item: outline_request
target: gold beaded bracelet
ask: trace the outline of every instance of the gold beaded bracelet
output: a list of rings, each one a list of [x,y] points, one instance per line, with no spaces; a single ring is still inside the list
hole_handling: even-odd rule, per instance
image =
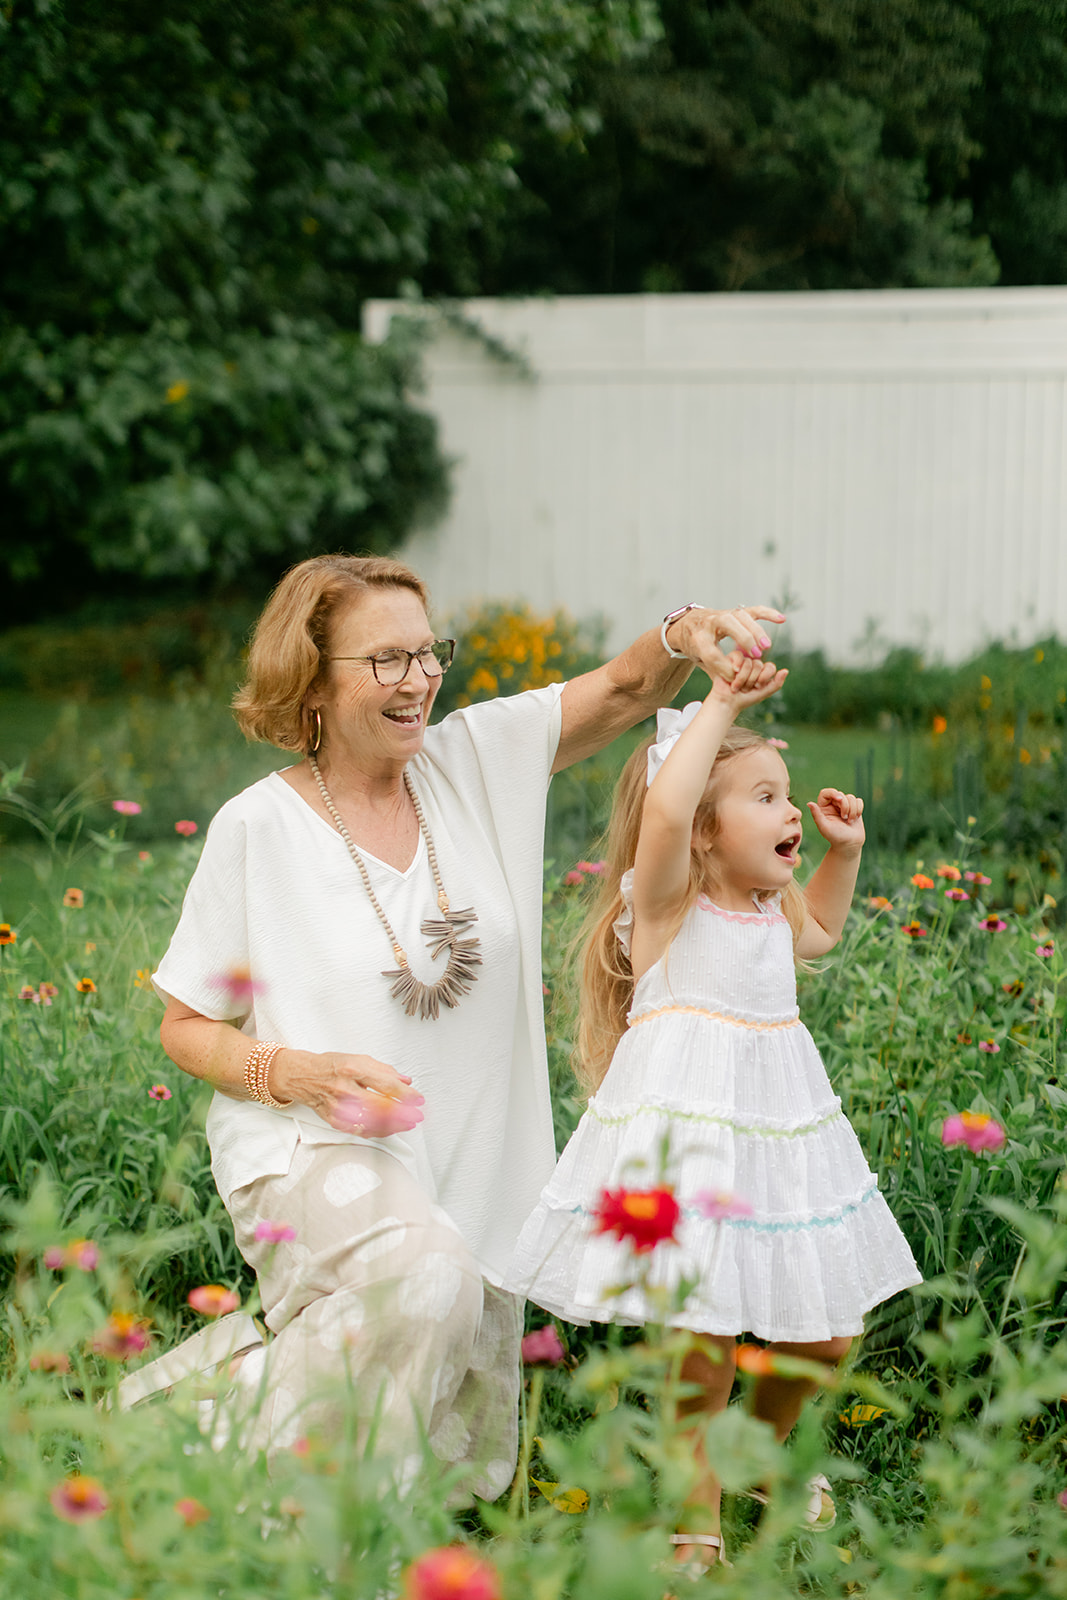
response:
[[[267,1041],[257,1041],[253,1046],[246,1062],[244,1073],[245,1084],[250,1097],[260,1103],[275,1109],[288,1107],[293,1102],[276,1100],[272,1095],[269,1088],[269,1071],[274,1058],[284,1046],[278,1043]]]

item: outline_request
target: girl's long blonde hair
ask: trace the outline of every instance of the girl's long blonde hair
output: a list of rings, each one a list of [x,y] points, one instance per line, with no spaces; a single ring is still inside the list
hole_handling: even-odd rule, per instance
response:
[[[576,941],[580,977],[579,1025],[573,1069],[584,1091],[592,1094],[604,1078],[617,1045],[624,1032],[634,985],[632,967],[616,936],[613,925],[624,909],[619,880],[634,865],[647,786],[647,752],[653,741],[651,737],[634,751],[620,777],[603,846],[605,865],[596,894]],[[708,865],[707,848],[718,830],[717,801],[722,779],[731,762],[744,752],[768,744],[762,736],[750,729],[732,726],[724,736],[711,771],[708,787],[696,812],[687,891],[670,935],[673,940],[700,892],[715,891],[715,882]],[[791,881],[782,895],[782,911],[790,923],[795,947],[805,923],[806,911],[802,891]]]

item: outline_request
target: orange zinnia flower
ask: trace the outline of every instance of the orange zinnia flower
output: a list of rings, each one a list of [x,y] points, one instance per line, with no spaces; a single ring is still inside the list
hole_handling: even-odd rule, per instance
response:
[[[17,940],[17,934],[12,930],[11,925],[5,922],[0,924],[0,946],[9,945],[14,944]]]
[[[239,1296],[233,1291],[215,1283],[194,1288],[187,1297],[188,1303],[201,1314],[210,1317],[215,1317],[227,1314],[237,1309],[240,1303]]]
[[[923,889],[929,889],[934,887],[934,881],[929,877],[921,873],[915,873],[910,880],[915,887]]]
[[[736,1365],[739,1370],[752,1376],[773,1376],[777,1369],[773,1354],[762,1346],[741,1343],[736,1349]]]
[[[947,720],[944,716],[939,714],[934,716],[932,722],[932,730],[935,735],[941,735],[946,731],[948,725]]]
[[[77,909],[84,907],[84,891],[76,887],[70,887],[65,890],[63,896],[62,903],[64,907]]]
[[[960,880],[962,875],[960,869],[954,866],[946,864],[942,864],[937,867],[936,872],[938,877],[955,882]]]
[[[92,979],[88,978],[83,978],[76,983],[76,991],[82,994],[92,994],[97,992],[97,987]]]

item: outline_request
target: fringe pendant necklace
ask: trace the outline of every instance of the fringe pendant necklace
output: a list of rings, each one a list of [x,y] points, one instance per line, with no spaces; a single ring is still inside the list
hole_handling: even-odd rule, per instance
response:
[[[436,888],[440,918],[428,918],[421,923],[421,932],[429,943],[431,960],[449,950],[446,970],[434,984],[425,984],[412,973],[407,958],[376,895],[364,863],[327,790],[314,754],[307,757],[327,810],[358,869],[372,905],[390,941],[397,968],[383,971],[382,975],[392,980],[391,995],[400,1001],[407,1015],[433,1020],[438,1017],[441,1004],[453,1009],[478,978],[475,968],[482,964],[479,938],[459,936],[478,919],[473,909],[451,912],[440,873],[434,845],[418,796],[406,769],[402,777],[413,806],[426,849]]]

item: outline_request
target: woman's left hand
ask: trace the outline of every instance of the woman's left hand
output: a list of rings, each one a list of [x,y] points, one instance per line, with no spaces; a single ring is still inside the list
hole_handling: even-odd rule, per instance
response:
[[[676,650],[681,651],[711,677],[733,680],[738,660],[760,660],[764,652],[772,646],[762,622],[783,623],[785,615],[775,608],[759,606],[740,606],[729,610],[698,608],[684,614],[667,630],[669,643]],[[728,654],[719,647],[723,639],[731,639],[736,649]]]
[[[861,798],[835,789],[825,788],[820,791],[816,801],[808,801],[808,808],[820,833],[832,847],[859,850],[865,841],[865,831],[862,819],[863,803]]]

